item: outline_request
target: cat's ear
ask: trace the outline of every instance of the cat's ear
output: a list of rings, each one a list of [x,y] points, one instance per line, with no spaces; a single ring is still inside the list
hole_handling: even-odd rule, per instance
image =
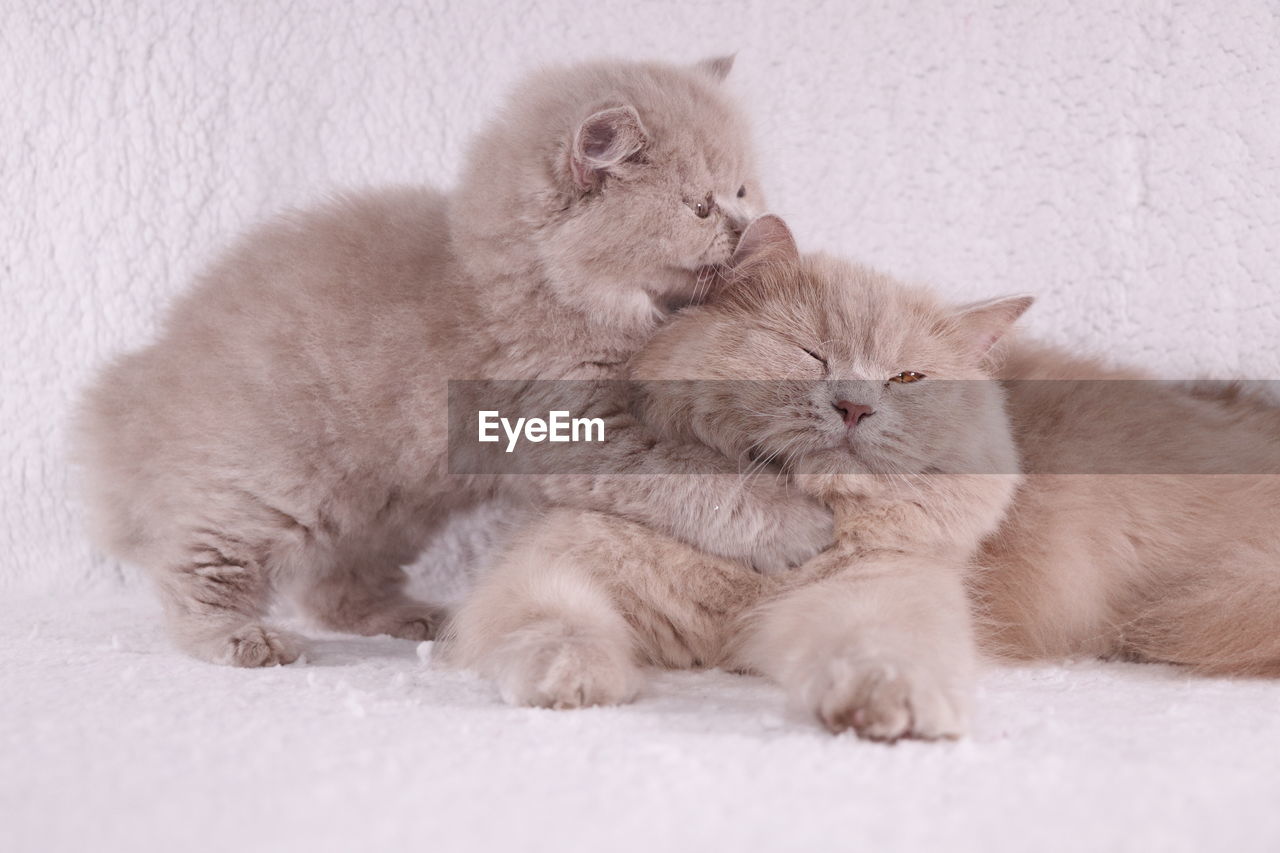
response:
[[[636,110],[629,105],[602,110],[593,114],[583,121],[575,131],[570,154],[570,171],[573,182],[579,189],[590,190],[598,186],[605,174],[640,151],[646,144],[647,134]]]
[[[736,57],[736,53],[720,56],[706,58],[696,63],[694,67],[717,82],[723,82],[732,70]]]
[[[1013,325],[1034,302],[1034,298],[1030,296],[1015,296],[984,301],[959,307],[951,316],[949,325],[959,333],[975,355],[980,358],[986,356],[999,340],[1011,329]]]
[[[744,273],[777,263],[793,263],[799,260],[799,252],[794,238],[789,228],[781,218],[772,214],[766,214],[757,218],[746,226],[728,263],[728,267],[739,273]]]

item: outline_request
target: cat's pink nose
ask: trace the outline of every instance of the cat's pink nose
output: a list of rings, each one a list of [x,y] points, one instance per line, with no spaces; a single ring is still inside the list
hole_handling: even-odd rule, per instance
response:
[[[871,406],[858,405],[846,400],[841,400],[833,403],[833,407],[840,413],[847,427],[854,427],[875,413]]]

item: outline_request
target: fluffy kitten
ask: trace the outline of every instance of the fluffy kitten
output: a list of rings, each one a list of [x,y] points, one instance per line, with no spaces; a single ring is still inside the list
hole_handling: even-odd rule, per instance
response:
[[[652,380],[761,378],[769,382],[648,382],[648,417],[667,434],[710,444],[728,454],[780,460],[798,484],[836,508],[837,544],[794,574],[766,579],[620,519],[564,512],[530,528],[457,616],[455,655],[497,679],[507,700],[560,707],[623,700],[639,685],[638,661],[673,666],[724,665],[757,670],[778,680],[832,729],[850,728],[874,738],[954,736],[964,732],[975,651],[970,614],[976,601],[978,647],[988,655],[1023,658],[1086,654],[1180,663],[1213,673],[1280,676],[1280,539],[1273,527],[1280,485],[1280,411],[1249,395],[1149,381],[1028,344],[1006,346],[996,374],[1009,382],[967,381],[993,375],[989,349],[1031,301],[1013,298],[949,311],[928,295],[849,264],[799,255],[781,223],[766,217],[742,236],[737,286],[664,329],[635,360],[635,374]]]
[[[84,468],[93,530],[106,551],[147,568],[156,581],[178,644],[205,660],[248,666],[289,662],[299,655],[300,639],[263,622],[275,591],[287,591],[319,622],[333,629],[422,639],[432,636],[442,613],[404,595],[402,569],[451,510],[504,490],[537,505],[556,504],[617,512],[711,551],[772,568],[800,562],[830,541],[830,513],[767,480],[743,489],[733,464],[712,451],[678,453],[689,470],[723,474],[703,477],[451,477],[446,460],[446,379],[609,378],[651,336],[672,308],[697,299],[761,202],[744,120],[720,87],[730,62],[716,59],[691,67],[607,62],[544,72],[516,91],[502,117],[479,135],[459,189],[447,197],[427,189],[403,189],[349,196],[257,229],[221,259],[171,311],[157,342],[112,364],[88,394],[78,420],[77,455]],[[664,453],[633,422],[612,425],[611,450],[632,459],[638,473],[669,471]]]
[[[975,657],[962,578],[974,551],[999,522],[1017,484],[1017,461],[998,385],[985,372],[988,349],[1030,302],[1021,298],[956,309],[865,269],[823,257],[799,258],[787,228],[775,217],[764,217],[749,227],[734,257],[734,284],[711,305],[691,310],[657,335],[632,366],[646,389],[644,417],[667,437],[710,445],[732,458],[754,458],[759,468],[774,459],[796,475],[797,484],[835,507],[837,544],[796,573],[775,578],[757,576],[734,562],[710,557],[623,520],[596,514],[561,512],[527,530],[459,612],[450,633],[449,655],[495,678],[508,701],[562,707],[624,700],[639,686],[638,660],[670,665],[723,664],[764,672],[784,684],[833,729],[852,727],[872,737],[951,736],[962,732]],[[908,372],[929,381],[902,381]]]

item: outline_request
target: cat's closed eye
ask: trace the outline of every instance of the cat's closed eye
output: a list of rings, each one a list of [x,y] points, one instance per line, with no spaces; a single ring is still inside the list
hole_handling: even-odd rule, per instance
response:
[[[746,189],[745,184],[741,185],[736,194],[737,198],[744,198],[746,194]]]
[[[803,348],[807,354],[821,363],[825,370],[828,366],[827,360],[825,358],[815,351],[807,348]]]
[[[887,381],[897,383],[913,383],[925,379],[927,375],[914,371],[904,371],[890,377]]]

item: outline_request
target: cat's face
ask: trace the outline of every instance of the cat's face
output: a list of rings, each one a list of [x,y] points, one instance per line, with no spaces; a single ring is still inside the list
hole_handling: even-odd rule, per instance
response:
[[[984,457],[991,434],[1007,430],[998,385],[983,368],[988,349],[1031,302],[1027,299],[1003,300],[955,310],[942,306],[927,292],[910,288],[865,268],[823,257],[799,257],[779,220],[782,231],[769,237],[775,244],[753,248],[751,231],[743,238],[744,248],[761,254],[742,263],[733,293],[674,322],[636,361],[637,378],[699,380],[695,382],[648,382],[651,413],[731,455],[770,460],[793,470],[877,474],[967,470],[1000,464]]]
[[[731,62],[717,59],[688,66],[628,63],[604,63],[551,71],[533,79],[515,98],[505,123],[480,140],[462,196],[462,214],[486,229],[489,246],[514,237],[532,244],[543,278],[576,302],[608,307],[611,300],[664,308],[691,302],[713,283],[712,269],[730,258],[743,227],[764,209],[747,122],[722,83]],[[512,234],[513,223],[529,233]]]

